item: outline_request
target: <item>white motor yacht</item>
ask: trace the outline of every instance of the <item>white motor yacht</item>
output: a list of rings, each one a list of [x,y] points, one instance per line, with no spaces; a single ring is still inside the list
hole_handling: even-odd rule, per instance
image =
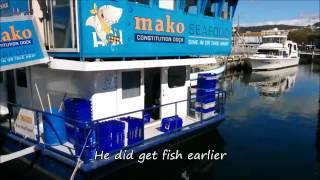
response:
[[[267,70],[276,69],[293,66],[298,65],[299,61],[298,47],[297,44],[291,41],[287,40],[287,36],[279,35],[274,35],[272,36],[264,36],[263,39],[263,44],[262,44],[258,47],[257,51],[253,56],[249,57],[249,59],[251,66],[253,70]]]

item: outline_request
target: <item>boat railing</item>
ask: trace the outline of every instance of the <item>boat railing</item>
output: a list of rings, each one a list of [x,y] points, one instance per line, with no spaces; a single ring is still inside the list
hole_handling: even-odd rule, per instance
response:
[[[45,143],[42,138],[43,126],[43,122],[46,121],[43,117],[43,115],[47,115],[57,117],[57,119],[62,119],[67,122],[71,122],[76,123],[90,131],[95,130],[100,122],[117,119],[135,114],[162,108],[168,106],[174,106],[175,110],[173,115],[178,115],[178,107],[179,103],[184,103],[197,100],[195,98],[188,98],[188,99],[160,105],[120,114],[99,119],[88,122],[83,122],[63,116],[40,110],[8,102],[8,106],[10,110],[9,127],[9,133],[17,136],[22,139],[26,140],[32,144],[37,145],[41,150],[48,149],[52,150],[61,155],[70,159],[75,160],[80,157],[75,155],[74,148],[67,146],[63,144],[60,146],[64,146],[69,149],[69,153],[61,151]],[[30,111],[34,113],[34,126],[36,131],[35,136],[37,138],[32,138],[25,136],[20,133],[15,132],[14,125],[18,116],[19,109],[24,109]],[[201,115],[197,122],[201,123],[207,120],[217,118],[224,118],[224,105],[226,100],[225,91],[217,89],[215,90],[216,102],[215,108],[216,116],[206,119],[203,118],[202,113]],[[152,141],[155,137],[149,139],[129,145],[123,148],[129,148],[137,145],[143,143],[147,143],[147,141]],[[171,131],[162,135],[174,133],[178,131],[182,130],[187,127],[181,126],[183,127]],[[111,154],[119,151],[119,149],[109,153]],[[205,98],[205,96],[199,98]],[[95,135],[99,137],[99,134]],[[85,142],[84,146],[85,148],[86,144]],[[99,131],[94,132],[99,133]],[[87,142],[88,135],[86,139]]]

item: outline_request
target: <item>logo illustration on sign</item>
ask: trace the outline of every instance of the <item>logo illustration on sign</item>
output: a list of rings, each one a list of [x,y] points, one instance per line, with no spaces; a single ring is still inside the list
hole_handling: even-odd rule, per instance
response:
[[[0,10],[8,9],[9,7],[9,2],[7,0],[3,1],[0,0]]]
[[[122,15],[123,10],[120,8],[115,7],[111,5],[105,5],[98,8],[97,7],[96,3],[94,3],[93,9],[89,12],[94,16],[90,16],[87,20],[85,25],[90,26],[94,28],[95,30],[92,35],[93,35],[94,47],[104,46],[108,46],[108,44],[115,45],[119,45],[123,44],[122,34],[122,30],[120,29],[113,28],[113,25],[118,23]]]

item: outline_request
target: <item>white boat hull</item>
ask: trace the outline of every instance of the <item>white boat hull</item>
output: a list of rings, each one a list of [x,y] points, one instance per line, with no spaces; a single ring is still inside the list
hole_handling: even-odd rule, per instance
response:
[[[286,58],[288,59],[280,58],[282,59],[274,58],[250,58],[250,62],[252,70],[269,70],[283,68],[293,66],[295,66],[299,64],[299,57],[295,58]]]

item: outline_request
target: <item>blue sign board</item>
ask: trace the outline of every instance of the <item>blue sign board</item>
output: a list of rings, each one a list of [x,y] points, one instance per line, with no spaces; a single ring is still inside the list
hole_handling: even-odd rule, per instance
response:
[[[81,55],[86,58],[107,57],[135,57],[158,56],[191,56],[214,55],[227,55],[231,53],[232,39],[232,23],[231,19],[224,19],[220,17],[212,17],[201,15],[188,14],[182,10],[169,10],[147,5],[134,3],[126,1],[98,0],[88,0],[84,1],[79,1],[79,12],[82,14],[79,16],[80,38],[80,47]]]
[[[2,17],[0,20],[1,27],[0,32],[0,71],[18,68],[47,62],[48,60],[46,52],[39,38],[35,24],[32,16],[14,16],[12,17]]]

